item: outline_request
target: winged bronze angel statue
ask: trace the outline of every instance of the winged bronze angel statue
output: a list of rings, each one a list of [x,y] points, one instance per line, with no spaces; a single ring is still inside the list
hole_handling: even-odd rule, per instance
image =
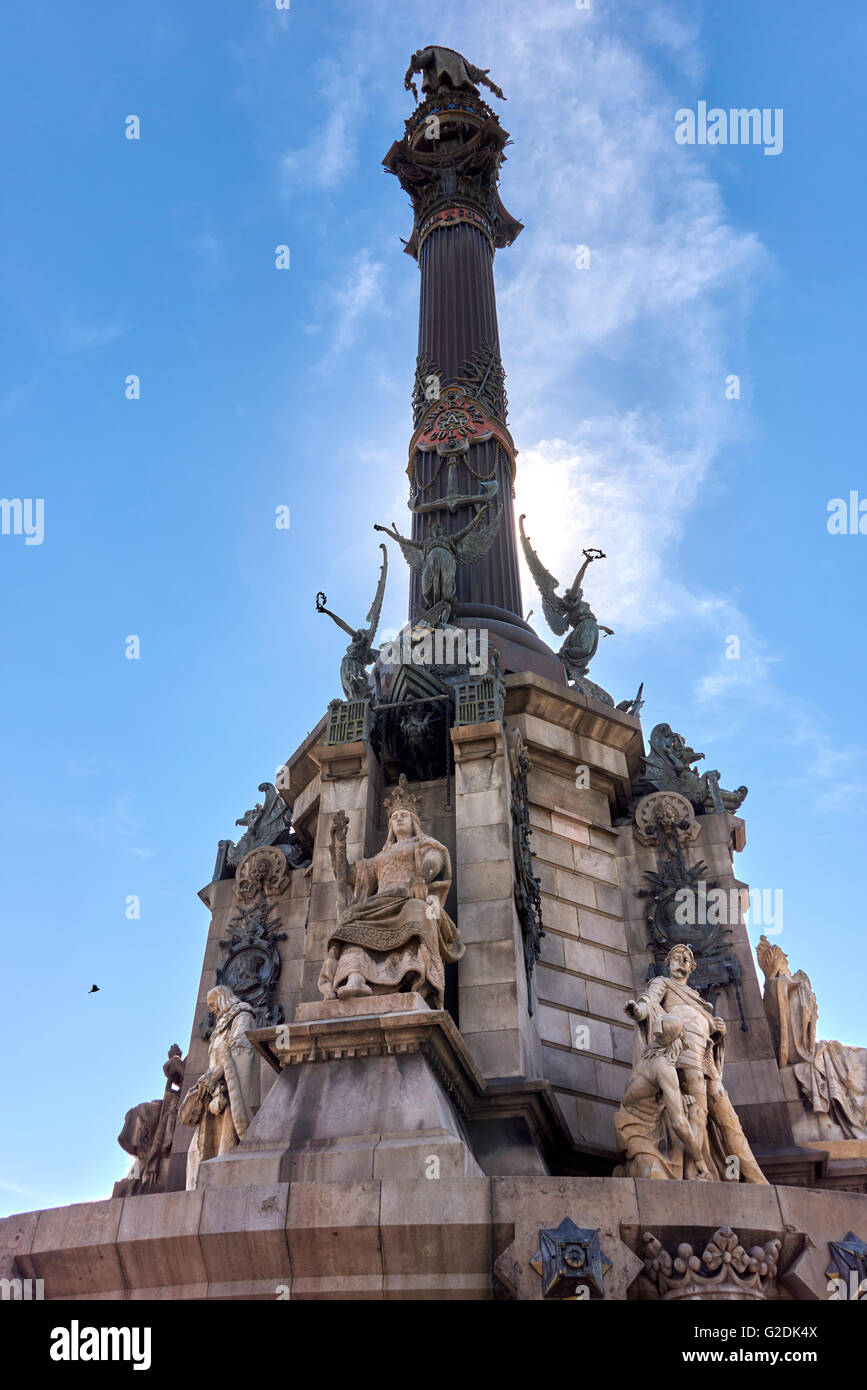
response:
[[[545,618],[555,635],[570,633],[557,654],[566,668],[568,680],[582,680],[586,675],[591,661],[597,650],[600,632],[613,636],[613,629],[599,625],[590,607],[583,598],[582,581],[590,562],[606,557],[600,549],[587,549],[583,551],[585,559],[571,586],[559,596],[556,592],[560,582],[543,566],[524,531],[525,513],[518,518],[522,545],[527,564],[540,591]]]
[[[448,622],[457,603],[456,567],[474,564],[488,553],[495,539],[502,512],[500,506],[493,520],[481,528],[481,522],[489,506],[485,504],[469,524],[455,534],[445,534],[441,522],[434,522],[427,537],[419,541],[401,536],[393,522],[392,529],[376,524],[374,529],[390,535],[397,541],[412,572],[421,574],[422,597],[427,609],[417,619],[432,625]]]
[[[373,645],[379,622],[385,592],[388,564],[387,547],[381,543],[380,548],[383,553],[383,561],[375,596],[366,620],[367,627],[353,629],[343,620],[327,608],[327,596],[321,592],[316,595],[316,610],[330,617],[351,639],[339,666],[341,683],[346,700],[362,700],[368,698],[369,691],[367,666],[376,661],[380,652]]]

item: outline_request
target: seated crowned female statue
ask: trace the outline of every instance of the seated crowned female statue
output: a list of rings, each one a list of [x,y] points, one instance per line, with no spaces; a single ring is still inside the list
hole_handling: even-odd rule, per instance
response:
[[[324,998],[353,998],[377,994],[416,991],[434,1008],[442,1008],[444,988],[444,963],[459,960],[465,949],[444,906],[451,883],[451,863],[448,848],[423,832],[416,798],[408,790],[403,773],[398,786],[385,803],[389,815],[387,839],[382,850],[371,859],[348,864],[346,849],[348,819],[339,811],[332,821],[330,849],[338,891],[338,920],[328,940],[327,954],[319,977],[319,991]]]

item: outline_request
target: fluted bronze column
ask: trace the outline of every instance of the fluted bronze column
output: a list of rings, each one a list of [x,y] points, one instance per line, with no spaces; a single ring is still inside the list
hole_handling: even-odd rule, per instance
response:
[[[508,134],[473,86],[454,90],[442,88],[421,103],[407,122],[404,138],[392,146],[383,162],[410,195],[414,213],[413,232],[405,250],[417,260],[420,273],[419,337],[414,396],[414,428],[408,459],[413,540],[425,539],[437,521],[448,535],[459,532],[479,514],[481,502],[436,508],[451,495],[475,498],[497,486],[478,528],[483,529],[502,510],[496,535],[487,555],[457,570],[457,622],[483,627],[499,636],[508,669],[535,669],[559,679],[563,669],[523,619],[513,500],[516,451],[507,426],[507,405],[500,351],[493,269],[494,250],[510,245],[522,228],[501,203],[497,186]],[[418,574],[410,581],[410,617],[424,607]]]

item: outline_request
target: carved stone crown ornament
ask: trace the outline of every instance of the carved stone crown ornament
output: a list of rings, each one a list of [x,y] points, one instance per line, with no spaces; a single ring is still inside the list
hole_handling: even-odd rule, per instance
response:
[[[777,1298],[777,1275],[781,1239],[770,1239],[762,1246],[753,1246],[747,1251],[729,1226],[723,1225],[713,1233],[699,1257],[690,1243],[681,1243],[674,1258],[651,1233],[644,1233],[645,1275],[655,1287],[662,1301],[691,1300],[762,1301]]]
[[[390,817],[395,810],[406,809],[420,818],[421,804],[419,796],[409,790],[407,778],[405,773],[401,773],[397,785],[383,797],[383,804],[387,817]]]
[[[635,810],[636,838],[643,844],[657,849],[658,871],[646,871],[645,875],[651,886],[639,894],[650,899],[648,918],[654,946],[662,956],[675,944],[688,944],[695,953],[715,946],[723,931],[723,923],[713,924],[697,920],[700,914],[693,911],[691,922],[681,910],[687,893],[695,893],[697,884],[709,870],[703,860],[689,868],[684,850],[701,836],[701,827],[687,798],[673,792],[656,792],[642,798]]]

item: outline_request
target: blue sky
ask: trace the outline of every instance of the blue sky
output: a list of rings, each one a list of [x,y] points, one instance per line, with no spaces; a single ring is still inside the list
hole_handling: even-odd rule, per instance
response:
[[[860,1002],[866,962],[859,879],[865,782],[863,613],[866,536],[828,536],[827,501],[867,487],[864,459],[864,184],[859,121],[865,12],[853,3],[594,3],[588,14],[567,0],[456,4],[387,3],[199,4],[25,8],[5,18],[0,95],[6,151],[0,285],[2,496],[45,499],[44,543],[0,535],[5,753],[0,791],[5,1019],[0,1209],[13,1211],[105,1196],[127,1163],[115,1140],[127,1107],[158,1094],[168,1044],[187,1047],[208,919],[195,894],[209,880],[217,844],[339,691],[340,633],[313,611],[317,589],[351,622],[366,613],[379,570],[374,521],[401,520],[417,319],[418,271],[400,247],[412,224],[406,197],[379,164],[412,106],[401,84],[409,53],[428,41],[451,45],[490,70],[509,98],[499,111],[514,140],[502,178],[503,201],[526,229],[496,263],[502,346],[519,460],[518,505],[548,566],[568,579],[581,546],[602,546],[586,595],[615,636],[604,640],[591,674],[621,700],[645,680],[645,728],[670,721],[732,785],[749,784],[742,878],[785,893],[781,946],[813,979],[823,1036],[867,1044]],[[698,104],[784,109],[784,148],[677,145],[674,112]],[[394,553],[383,623],[396,628],[405,617],[406,572]],[[276,245],[290,246],[291,269],[274,268]],[[124,398],[127,375],[140,376],[141,399]],[[124,917],[127,895],[141,897],[140,920]],[[141,140],[123,138],[129,114],[141,120]],[[724,398],[728,374],[740,376],[740,400]],[[140,637],[140,660],[125,659],[125,638]],[[590,247],[590,268],[576,269],[575,246]],[[273,523],[279,505],[292,513],[288,532]],[[540,607],[525,576],[525,608]]]

